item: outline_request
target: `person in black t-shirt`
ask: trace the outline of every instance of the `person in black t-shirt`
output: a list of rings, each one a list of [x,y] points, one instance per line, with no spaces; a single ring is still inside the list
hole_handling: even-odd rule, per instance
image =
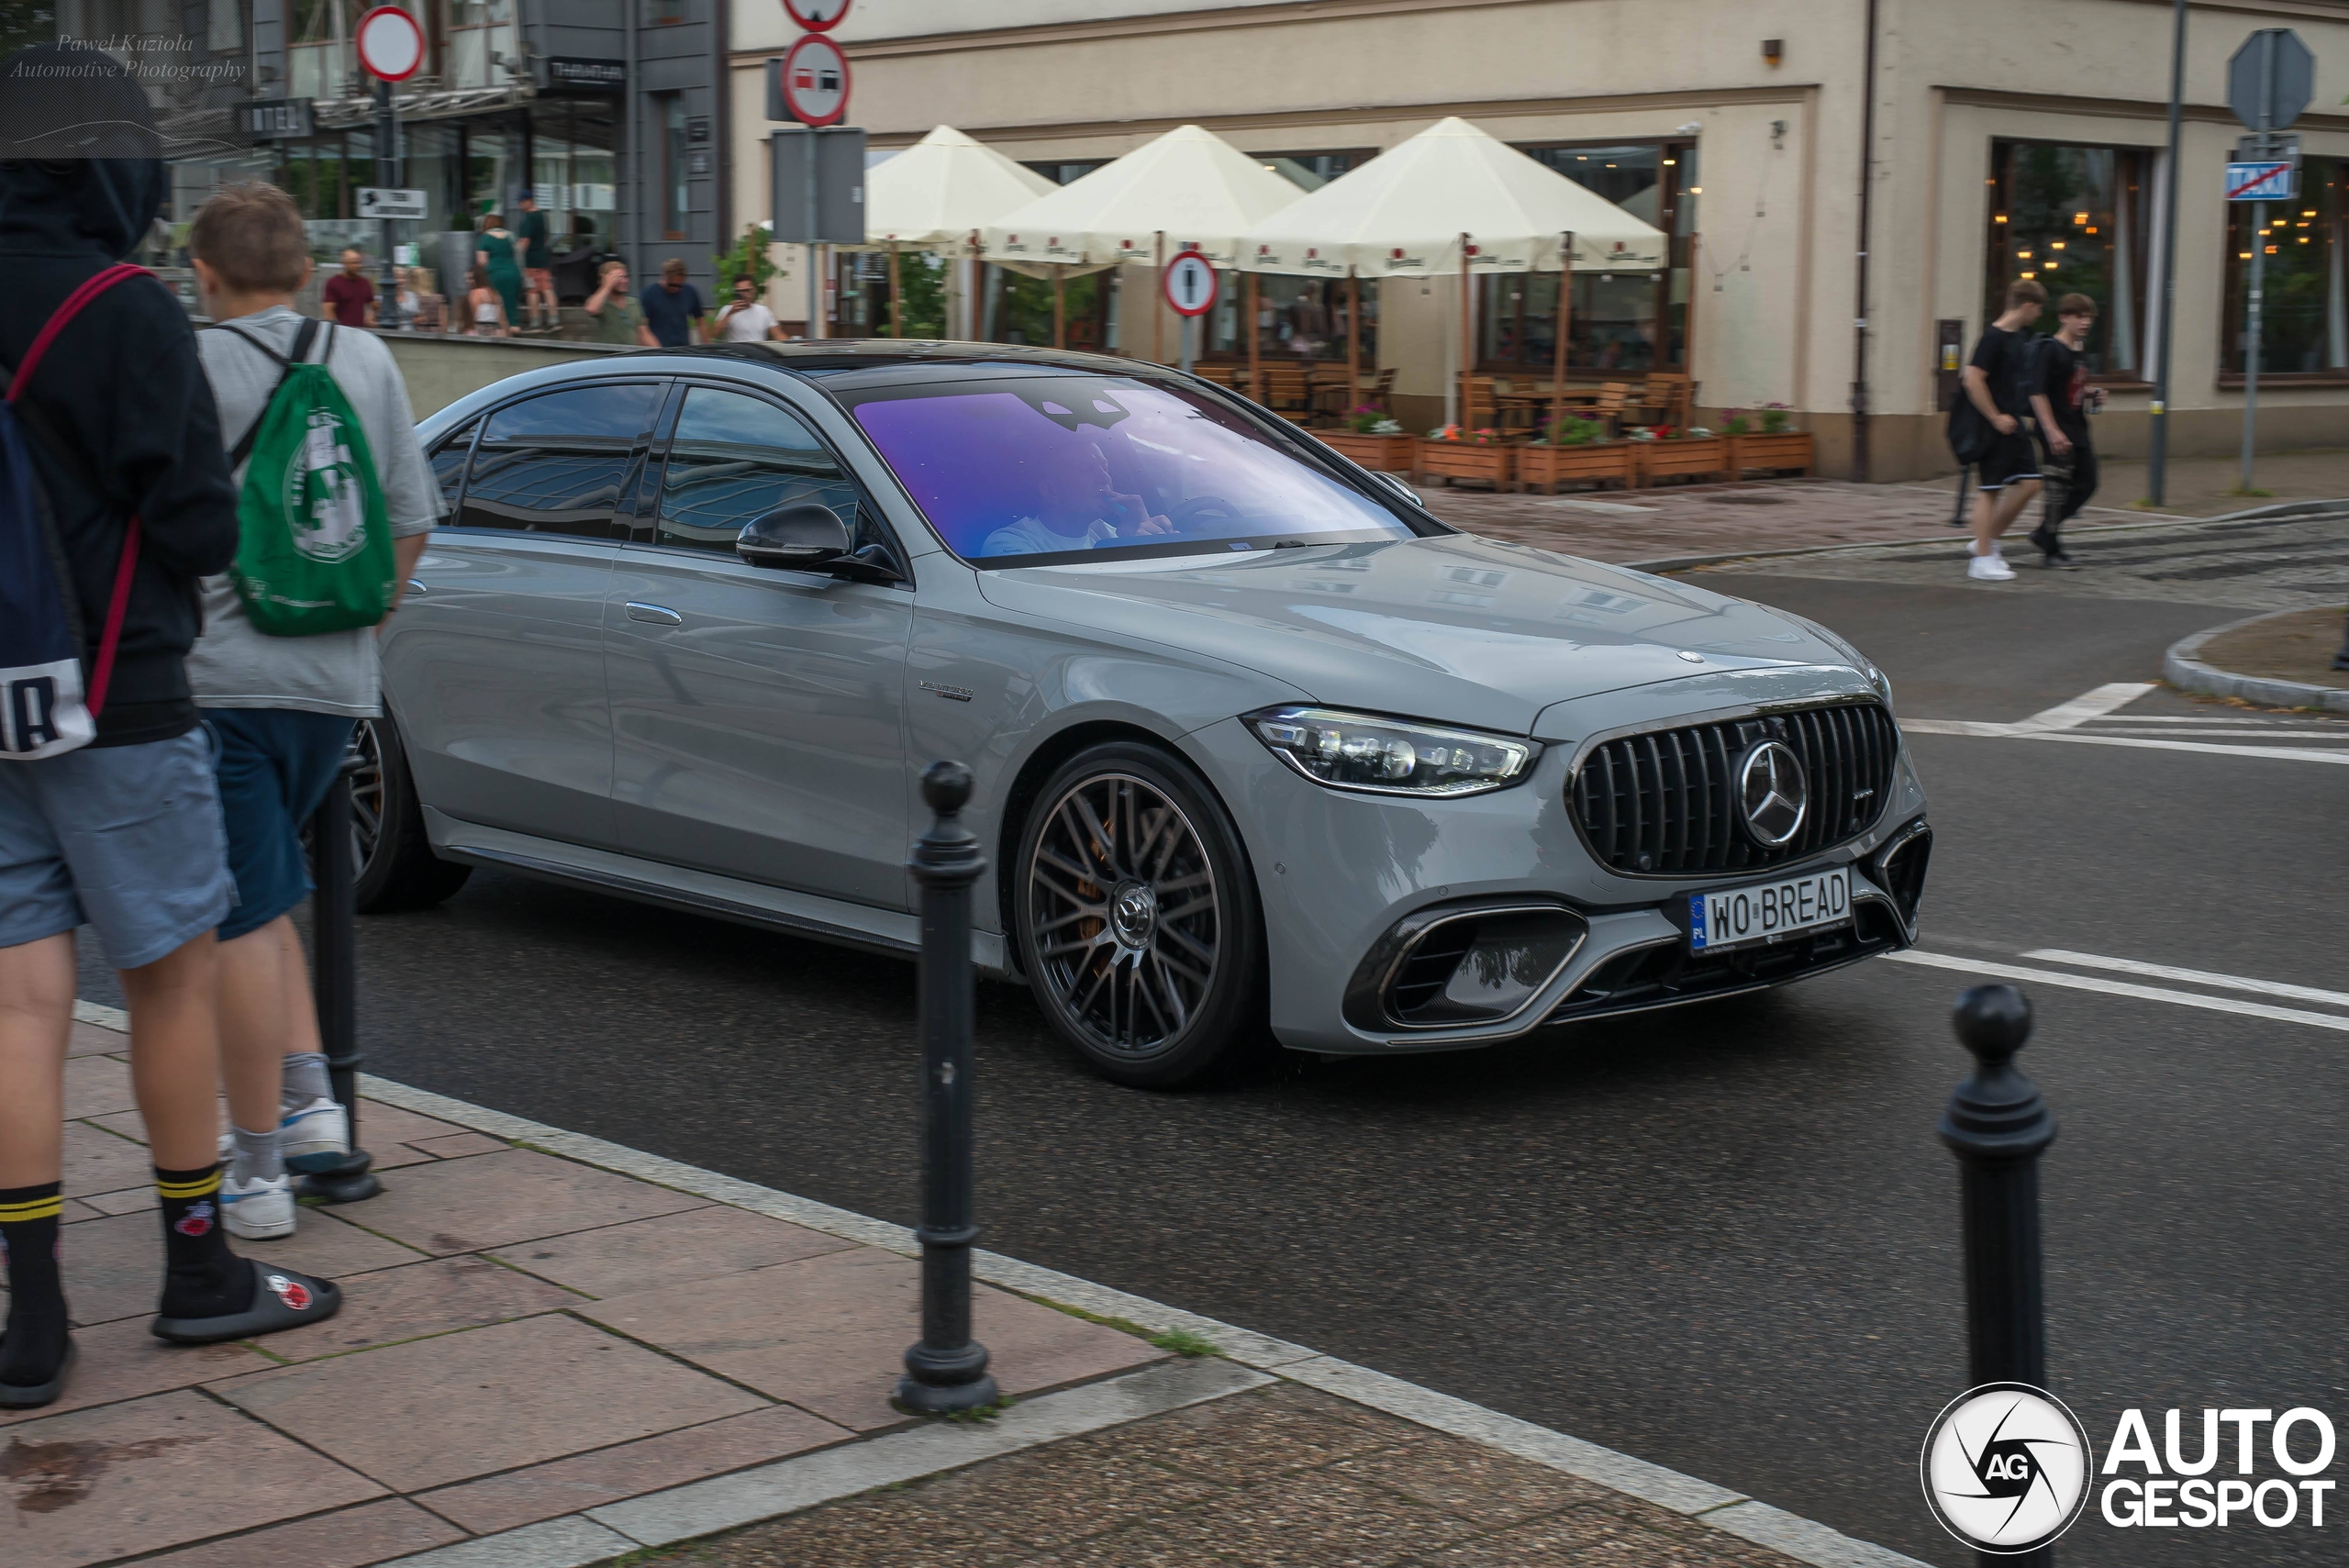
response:
[[[2097,306],[2087,295],[2074,293],[2058,301],[2059,330],[2037,345],[2030,399],[2043,446],[2049,500],[2043,520],[2029,538],[2042,550],[2048,567],[2070,570],[2078,564],[2061,544],[2061,527],[2086,506],[2098,485],[2098,467],[2089,435],[2088,416],[2102,403],[2102,388],[2090,387],[2087,369],[2080,351],[2097,317]]]
[[[1978,490],[1969,578],[1989,581],[2009,581],[2014,574],[2000,555],[1998,540],[2041,487],[2037,453],[2021,421],[2030,412],[2027,378],[2032,361],[2028,329],[2038,320],[2047,297],[2042,285],[2025,278],[2009,287],[2004,312],[1986,328],[1960,378],[1965,394],[1998,434],[1993,446],[1976,463]]]

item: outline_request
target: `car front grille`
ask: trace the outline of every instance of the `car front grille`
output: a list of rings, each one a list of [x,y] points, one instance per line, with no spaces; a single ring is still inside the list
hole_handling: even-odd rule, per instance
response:
[[[1847,703],[1677,728],[1606,740],[1585,756],[1570,786],[1572,806],[1586,841],[1601,863],[1623,874],[1667,876],[1772,867],[1798,860],[1851,839],[1876,821],[1887,804],[1899,739],[1891,717],[1878,703]],[[1799,758],[1809,792],[1804,817],[1790,841],[1774,848],[1761,843],[1745,828],[1738,799],[1737,764],[1757,741],[1779,740]]]

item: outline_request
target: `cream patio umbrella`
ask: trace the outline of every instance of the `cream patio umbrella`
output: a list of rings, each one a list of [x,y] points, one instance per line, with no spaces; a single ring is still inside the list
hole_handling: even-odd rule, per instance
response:
[[[865,183],[866,249],[886,250],[890,260],[891,336],[901,336],[901,317],[897,249],[957,250],[967,257],[975,247],[977,231],[989,221],[1057,189],[1052,181],[952,128],[941,125],[913,145],[869,170]]]
[[[1233,265],[1241,232],[1299,199],[1298,186],[1200,126],[1185,125],[983,227],[981,255],[1001,264],[1051,267],[1055,283],[1055,340],[1060,339],[1060,282],[1067,270],[1148,261],[1162,268],[1168,250],[1196,250],[1215,266]]]
[[[1575,272],[1653,271],[1669,264],[1664,233],[1458,117],[1447,117],[1257,224],[1243,234],[1237,266],[1250,272],[1348,277],[1511,274],[1559,271],[1569,250]],[[1469,287],[1462,284],[1462,424],[1473,424],[1474,331]],[[1553,380],[1553,418],[1563,395],[1567,301],[1562,285]],[[1350,361],[1358,317],[1350,310]]]

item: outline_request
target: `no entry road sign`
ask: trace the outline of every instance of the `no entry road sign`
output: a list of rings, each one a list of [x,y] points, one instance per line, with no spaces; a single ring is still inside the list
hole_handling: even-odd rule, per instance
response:
[[[784,107],[796,121],[815,128],[841,123],[847,111],[851,83],[850,66],[839,46],[823,33],[804,34],[784,57],[780,71],[780,92]]]
[[[415,74],[424,61],[425,41],[421,27],[410,14],[395,6],[384,6],[369,10],[357,20],[354,35],[360,65],[369,73],[384,81],[401,82]]]
[[[1217,272],[1205,257],[1196,251],[1184,251],[1170,261],[1164,270],[1163,286],[1169,307],[1186,317],[1198,317],[1214,306],[1219,287]]]
[[[2296,196],[2296,165],[2288,161],[2231,161],[2226,167],[2225,185],[2227,200],[2256,202],[2293,200]]]

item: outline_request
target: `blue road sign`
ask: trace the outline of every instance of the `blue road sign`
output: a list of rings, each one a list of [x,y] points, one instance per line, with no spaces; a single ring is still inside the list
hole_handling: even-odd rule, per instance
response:
[[[2231,161],[2226,167],[2226,195],[2229,201],[2289,201],[2297,198],[2296,165],[2290,161]]]

